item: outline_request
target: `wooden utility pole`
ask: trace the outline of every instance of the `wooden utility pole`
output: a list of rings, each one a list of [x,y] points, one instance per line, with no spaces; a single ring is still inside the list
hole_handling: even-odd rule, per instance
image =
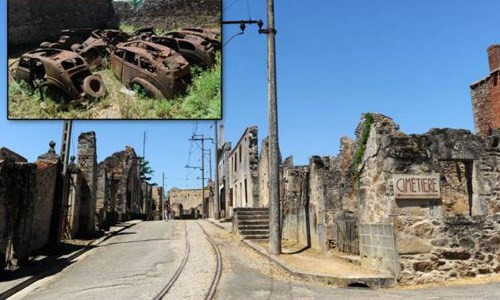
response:
[[[63,130],[61,147],[60,158],[62,165],[61,181],[62,185],[62,193],[58,201],[60,201],[57,205],[58,209],[54,212],[59,215],[59,222],[56,234],[55,245],[59,245],[59,244],[63,238],[69,238],[69,236],[65,236],[66,231],[69,235],[69,230],[67,230],[69,225],[68,214],[70,208],[68,202],[69,198],[70,180],[69,176],[70,176],[67,172],[67,168],[69,159],[71,138],[72,130],[72,120],[64,120],[63,126]]]
[[[216,220],[220,219],[220,209],[219,186],[219,179],[218,164],[219,160],[218,156],[219,152],[218,142],[218,138],[217,121],[214,121],[214,137],[215,159],[215,164],[214,162],[215,171],[214,200],[214,217]]]
[[[62,171],[63,175],[67,172],[66,171],[69,159],[70,145],[71,139],[72,125],[72,121],[70,120],[64,120],[63,129],[62,142],[61,147],[60,158],[63,165],[63,167]]]
[[[146,143],[147,133],[145,130],[143,133],[143,148],[142,159],[145,160],[145,149]]]
[[[281,254],[280,208],[279,173],[279,150],[277,102],[276,71],[276,55],[275,38],[276,32],[275,27],[274,4],[274,0],[267,0],[267,8],[268,28],[262,32],[268,34],[268,114],[269,136],[269,200],[270,204],[269,221],[270,225],[269,238],[269,253],[276,255]]]
[[[160,220],[163,220],[164,218],[165,203],[164,199],[165,191],[165,179],[164,172],[162,172],[162,188],[161,201],[159,211],[160,209]]]

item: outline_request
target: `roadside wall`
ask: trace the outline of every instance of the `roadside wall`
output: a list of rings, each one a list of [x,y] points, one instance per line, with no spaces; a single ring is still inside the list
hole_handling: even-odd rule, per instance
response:
[[[22,44],[42,42],[43,41],[57,39],[61,30],[71,28],[88,28],[109,27],[114,25],[115,15],[112,3],[108,0],[52,0],[48,1],[38,0],[8,0],[8,39],[9,47]]]
[[[283,225],[282,238],[306,246],[311,246],[310,233],[310,221],[308,208],[309,196],[309,170],[308,166],[293,166],[293,158],[290,157],[284,160],[283,167],[282,188],[281,190],[283,210]]]
[[[182,0],[145,0],[143,4],[136,9],[129,3],[124,1],[115,1],[113,4],[117,19],[120,23],[140,27],[150,26],[163,29],[174,30],[184,27],[198,27],[219,28],[221,16],[221,0],[192,0],[188,1]]]
[[[39,165],[36,174],[36,200],[34,203],[34,215],[32,227],[33,234],[31,244],[32,250],[40,249],[46,246],[49,241],[51,230],[51,225],[54,207],[54,204],[59,167],[60,166],[56,163],[47,166]]]
[[[29,256],[31,249],[31,242],[33,223],[34,208],[36,189],[36,164],[18,163],[8,159],[0,161],[0,263],[0,267],[16,267],[28,261]]]

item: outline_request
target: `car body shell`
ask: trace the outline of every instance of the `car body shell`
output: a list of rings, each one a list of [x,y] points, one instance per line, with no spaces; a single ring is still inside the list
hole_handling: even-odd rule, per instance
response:
[[[129,87],[133,87],[134,84],[138,84],[147,90],[149,95],[155,96],[162,96],[168,99],[174,98],[176,94],[181,93],[186,91],[188,85],[191,81],[191,77],[189,63],[177,52],[167,47],[149,42],[145,41],[133,41],[125,43],[118,44],[115,50],[111,55],[111,68],[116,77]]]
[[[150,36],[145,38],[145,40],[171,48],[179,53],[192,65],[199,65],[203,67],[209,67],[213,65],[215,56],[215,51],[213,45],[202,38],[194,36],[187,36],[180,33],[169,36]]]
[[[118,43],[126,42],[128,39],[128,35],[120,30],[104,29],[105,30],[98,29],[93,31],[90,37],[85,40],[82,44],[74,44],[71,49],[84,57],[92,69],[99,67],[102,63],[103,59],[107,58],[114,48]]]
[[[67,29],[61,30],[59,38],[57,42],[53,43],[49,43],[51,48],[70,50],[72,45],[77,43],[79,44],[86,40],[92,33],[96,29],[92,28],[83,28],[79,29]]]
[[[28,52],[21,56],[16,72],[16,80],[20,81],[23,80],[27,82],[34,88],[44,85],[53,87],[70,97],[72,99],[77,99],[86,95],[82,89],[82,82],[88,76],[92,75],[88,65],[82,57],[76,53],[69,51],[58,49],[49,49],[45,48]]]
[[[221,34],[214,30],[198,28],[184,28],[179,31],[179,32],[188,35],[197,36],[203,38],[214,45],[215,50],[221,50],[221,43],[219,39]]]

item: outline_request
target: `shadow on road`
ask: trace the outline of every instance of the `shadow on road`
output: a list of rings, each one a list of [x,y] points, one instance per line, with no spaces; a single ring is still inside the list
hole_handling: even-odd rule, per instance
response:
[[[165,239],[151,239],[139,240],[129,241],[119,242],[109,243],[102,245],[98,246],[100,247],[104,247],[108,246],[121,244],[136,243],[148,242],[161,241],[165,241],[178,240],[174,238],[167,238]]]
[[[76,245],[62,243],[58,248],[44,250],[42,253],[48,255],[47,257],[40,260],[32,260],[27,264],[13,271],[5,270],[0,271],[0,299],[4,299],[10,296],[29,285],[33,282],[58,273],[73,263],[73,259],[85,252],[95,247],[94,246]]]

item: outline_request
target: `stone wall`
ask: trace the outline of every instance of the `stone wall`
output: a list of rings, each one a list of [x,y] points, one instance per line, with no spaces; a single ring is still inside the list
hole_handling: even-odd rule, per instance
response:
[[[153,209],[153,189],[151,185],[146,182],[142,182],[141,185],[141,198],[140,202],[137,207],[134,211],[134,218],[140,218],[144,220],[150,220],[152,219]]]
[[[495,144],[466,130],[434,129],[423,135],[406,135],[398,130],[398,126],[388,118],[378,116],[371,127],[360,169],[360,206],[359,213],[360,223],[394,224],[397,249],[400,257],[401,269],[399,281],[406,284],[437,281],[452,277],[463,277],[500,271],[497,254],[500,248],[498,213],[499,190],[498,185],[500,173],[498,149],[490,146]],[[393,177],[398,174],[440,174],[441,199],[396,199],[394,194]]]
[[[117,1],[113,2],[114,9],[116,13],[118,21],[122,24],[132,25],[139,27],[150,26],[158,28],[173,30],[184,27],[200,27],[219,28],[221,17],[221,0],[192,0],[188,1],[182,0],[145,0],[143,5],[135,9],[128,2],[122,1]]]
[[[85,179],[81,175],[80,171],[73,160],[68,166],[68,170],[70,178],[69,183],[70,184],[69,189],[68,201],[69,207],[67,219],[69,223],[68,222],[67,233],[69,238],[75,238],[79,231],[80,204],[81,194],[81,186]]]
[[[22,44],[35,44],[47,40],[53,40],[58,38],[62,29],[73,28],[94,28],[116,26],[115,21],[115,15],[112,3],[108,0],[52,0],[48,1],[38,0],[8,0],[8,39],[9,47]]]
[[[55,202],[57,181],[60,169],[58,162],[48,165],[38,164],[36,176],[36,199],[34,205],[33,231],[32,246],[32,250],[40,249],[44,247],[48,244],[51,233],[51,226]]]
[[[283,238],[307,245],[309,234],[311,247],[325,250],[332,248],[352,254],[359,253],[362,266],[393,275],[403,284],[421,283],[444,280],[451,277],[463,277],[500,272],[500,161],[500,130],[492,130],[487,138],[473,134],[467,130],[435,129],[421,135],[405,135],[393,120],[380,114],[364,114],[356,131],[356,141],[342,137],[340,153],[334,157],[312,156],[309,166],[295,167],[290,157],[282,163],[281,198],[283,209]],[[435,176],[440,187],[440,196],[416,198],[396,196],[394,183],[395,177],[410,176]],[[347,229],[346,225],[361,235],[346,239],[337,231]],[[306,185],[308,192],[302,193]]]
[[[282,212],[283,212],[282,221],[283,226],[282,233],[282,238],[306,246],[311,246],[311,235],[309,209],[309,166],[294,166],[292,156],[284,160],[282,169],[281,192],[281,202],[283,207]]]
[[[259,157],[259,201],[262,207],[269,207],[269,148],[269,140],[267,136],[262,142],[261,147],[261,151]]]
[[[325,157],[314,156],[310,158],[309,169],[309,226],[311,233],[311,247],[321,249],[327,250],[327,226],[332,223],[334,211],[331,210],[329,199],[330,191],[332,187],[329,176],[330,171],[330,158],[325,156]]]
[[[0,263],[0,268],[9,267],[14,268],[28,261],[31,250],[32,224],[33,224],[34,208],[36,193],[36,164],[19,163],[9,159],[0,160]]]
[[[98,224],[99,228],[108,228],[108,213],[110,202],[110,179],[108,175],[107,170],[99,164],[97,172],[96,191],[96,214],[98,218]]]
[[[27,159],[16,153],[4,147],[0,147],[0,160],[9,159],[16,162],[27,162]]]

